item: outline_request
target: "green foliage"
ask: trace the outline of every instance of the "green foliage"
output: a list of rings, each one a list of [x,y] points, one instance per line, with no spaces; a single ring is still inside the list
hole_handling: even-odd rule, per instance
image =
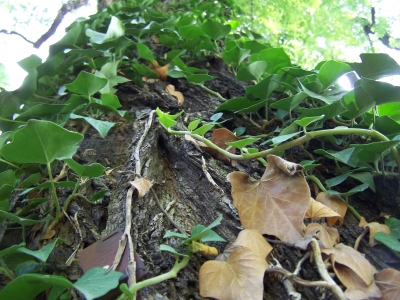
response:
[[[175,134],[188,134],[210,145],[208,138],[210,129],[225,123],[224,112],[229,111],[242,115],[250,123],[234,130],[241,140],[226,143],[227,147],[239,147],[241,155],[237,155],[215,146],[232,160],[257,159],[266,164],[262,158],[268,154],[282,154],[284,150],[319,138],[322,148],[314,151],[318,164],[329,159],[337,167],[332,178],[325,181],[327,188],[336,187],[350,177],[362,183],[346,192],[327,190],[327,194],[340,194],[346,197],[369,188],[375,190],[372,174],[394,173],[400,166],[398,150],[400,131],[400,88],[378,80],[384,77],[400,73],[400,67],[387,54],[361,54],[362,63],[346,63],[335,60],[322,61],[312,70],[306,70],[294,64],[293,52],[300,51],[293,36],[295,30],[284,33],[275,47],[262,41],[259,35],[249,29],[244,22],[228,21],[226,8],[220,3],[192,1],[154,8],[157,1],[118,1],[89,19],[72,24],[63,38],[50,47],[50,57],[43,63],[35,54],[18,62],[28,74],[20,88],[14,92],[0,91],[0,219],[26,227],[52,219],[50,230],[61,219],[63,209],[58,201],[56,187],[71,187],[73,191],[65,205],[79,192],[81,176],[91,178],[101,176],[105,169],[101,164],[81,165],[72,159],[84,135],[66,129],[70,120],[77,120],[91,126],[104,138],[117,123],[109,121],[111,113],[130,120],[126,111],[118,110],[122,107],[117,96],[118,85],[129,81],[140,86],[148,79],[161,77],[154,67],[169,65],[168,76],[172,78],[184,78],[190,83],[202,87],[222,100],[226,100],[202,84],[214,78],[206,70],[190,66],[189,62],[195,59],[202,60],[211,55],[221,57],[238,80],[254,82],[247,86],[245,95],[222,102],[208,122],[198,119],[188,123],[189,132],[172,130],[183,111],[173,114],[156,109],[160,124],[169,132]],[[0,251],[2,272],[12,280],[0,293],[0,299],[29,299],[50,288],[55,296],[75,288],[91,299],[98,297],[117,286],[120,273],[96,269],[90,271],[74,284],[62,277],[44,274],[49,253],[61,241],[57,240],[38,251],[27,250],[22,243]],[[190,238],[180,233],[167,232],[165,236],[182,239],[181,245],[190,245],[184,255],[168,245],[161,245],[161,249],[183,257],[181,262],[177,261],[171,276],[187,264],[192,242],[225,241],[212,228],[220,224],[221,216],[209,226],[198,225],[193,228]],[[301,8],[308,15],[328,20],[343,14],[332,16],[335,9],[326,5],[324,14],[315,13],[321,9],[315,1],[308,4],[287,0],[285,10],[287,23],[310,29],[309,19],[293,16]],[[32,199],[20,212],[9,211],[10,199],[18,193],[23,198],[30,190],[49,189],[55,207],[51,207],[47,198]],[[76,181],[54,182],[53,173],[60,171],[60,162],[68,166],[76,176]],[[359,77],[351,91],[345,91],[337,83],[338,78],[354,71]],[[280,20],[283,4],[271,6],[268,16],[269,22]],[[21,255],[21,263],[12,267],[6,263],[11,255]],[[265,126],[272,124],[271,116],[281,121],[278,126],[265,135]],[[307,43],[316,38],[302,35],[307,30],[297,30],[299,39]],[[251,125],[260,130],[258,135],[243,135]],[[310,171],[318,165],[314,160],[305,163],[305,171]],[[324,145],[329,142],[341,146],[340,150],[334,152]],[[122,287],[122,291],[129,296],[136,291]],[[388,245],[392,237],[382,236],[381,241]],[[100,199],[106,191],[100,191],[91,200]],[[24,214],[39,207],[42,213]],[[277,36],[277,32],[270,32],[271,43]],[[351,41],[354,35],[349,35],[343,42]],[[160,47],[153,47],[156,37]],[[354,7],[347,0],[343,5]],[[264,145],[271,146],[266,151]]]

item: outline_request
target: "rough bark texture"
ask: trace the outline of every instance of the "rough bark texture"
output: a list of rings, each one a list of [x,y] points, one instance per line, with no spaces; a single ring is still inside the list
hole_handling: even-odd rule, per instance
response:
[[[165,111],[176,112],[184,108],[185,113],[178,121],[177,128],[184,130],[188,124],[186,116],[202,117],[206,119],[213,114],[220,101],[199,87],[189,85],[185,80],[172,80],[172,84],[185,95],[184,107],[179,107],[177,101],[165,91],[166,82],[147,84],[143,88],[127,83],[119,87],[118,96],[123,106],[133,117],[132,121],[124,122],[103,139],[98,136],[94,130],[89,130],[76,157],[80,163],[99,162],[110,168],[120,167],[109,175],[94,179],[86,185],[82,192],[88,197],[104,188],[110,190],[99,206],[89,206],[78,199],[71,204],[68,211],[71,216],[77,212],[85,246],[119,228],[123,229],[125,225],[125,200],[135,166],[134,152],[143,133],[150,111],[159,107]],[[142,165],[142,175],[150,179],[162,205],[175,222],[189,233],[196,224],[209,225],[219,214],[223,215],[222,225],[216,228],[216,232],[229,241],[234,241],[241,228],[237,212],[232,204],[231,187],[225,176],[230,172],[240,170],[257,179],[264,173],[264,167],[257,161],[238,162],[236,167],[228,166],[196,148],[182,136],[172,136],[167,134],[155,117],[140,150],[140,157]],[[135,194],[132,205],[132,236],[135,248],[149,270],[149,276],[155,276],[168,271],[173,265],[173,254],[159,251],[159,245],[164,242],[176,247],[178,241],[173,239],[162,240],[166,230],[178,231],[160,210],[151,192],[139,200]],[[138,294],[141,299],[200,299],[198,284],[198,274],[201,264],[208,259],[196,254],[191,260],[189,266],[180,272],[176,278],[142,290]],[[370,221],[383,211],[399,218],[398,182],[394,179],[377,178],[377,193],[364,193],[353,196],[350,200],[357,210]],[[245,92],[245,84],[236,81],[219,60],[212,60],[208,71],[217,78],[209,83],[208,87],[228,98],[242,96]],[[75,262],[69,268],[62,265],[77,245],[79,240],[69,223],[65,219],[58,228],[58,233],[66,242],[55,250],[52,259],[69,274],[70,279],[77,279],[80,274],[79,265]],[[369,247],[365,238],[361,243],[359,249],[378,270],[388,267],[400,268],[400,260],[384,246]],[[279,244],[274,244],[273,256],[280,261],[283,267],[293,272],[305,252]],[[349,212],[340,230],[341,242],[353,246],[356,238],[363,231],[358,226],[358,222]],[[265,279],[265,290],[264,299],[289,299],[279,278],[269,274]],[[330,293],[324,290],[295,285],[297,291],[301,293],[304,299],[332,299]],[[300,273],[301,278],[312,280],[321,279],[312,263],[306,261]],[[203,174],[201,156],[205,158],[209,172],[215,181],[223,189],[224,195],[215,189]],[[304,152],[291,148],[286,154],[286,159],[297,162],[303,159]],[[232,115],[233,120],[225,124],[232,129],[244,122],[238,116]],[[221,252],[226,245],[219,243],[215,245]]]

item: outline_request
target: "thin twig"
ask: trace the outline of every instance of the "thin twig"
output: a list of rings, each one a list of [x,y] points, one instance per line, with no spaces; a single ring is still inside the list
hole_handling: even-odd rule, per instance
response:
[[[310,257],[310,252],[307,252],[303,257],[297,264],[295,271],[294,270],[293,275],[297,276],[299,273],[301,269],[301,267],[303,263],[306,259]]]
[[[342,300],[346,300],[346,298],[342,290],[330,276],[328,272],[322,259],[320,248],[318,242],[315,238],[312,238],[310,245],[313,251],[314,259],[318,270],[323,280],[324,280],[331,286],[330,289],[331,291],[334,295],[336,299]]]
[[[202,168],[205,175],[208,180],[219,193],[223,195],[224,193],[224,192],[221,187],[218,186],[218,185],[213,179],[209,173],[207,169],[206,163],[204,158],[202,155]]]
[[[301,299],[301,294],[296,291],[292,283],[289,279],[293,275],[289,276],[284,275],[281,280],[282,284],[283,284],[286,291],[289,296],[290,299],[299,300]],[[280,263],[277,259],[274,258],[274,260],[276,264],[277,267],[283,269]],[[288,273],[290,273],[289,271]]]
[[[365,227],[363,232],[358,236],[354,245],[354,250],[357,250],[360,242],[363,237],[368,233],[369,229],[369,227]]]

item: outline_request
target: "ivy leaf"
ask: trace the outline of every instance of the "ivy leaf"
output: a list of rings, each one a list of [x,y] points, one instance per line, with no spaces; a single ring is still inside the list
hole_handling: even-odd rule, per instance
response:
[[[301,171],[302,166],[288,162],[274,155],[267,155],[268,165],[262,177],[258,182],[245,173],[239,172],[233,172],[228,175],[228,179],[232,186],[232,196],[234,200],[234,205],[238,210],[240,219],[242,224],[245,229],[257,229],[260,233],[265,234],[273,235],[284,241],[294,243],[303,237],[302,228],[302,224],[304,216],[309,206],[310,198],[310,191],[307,183]]]
[[[266,69],[268,64],[264,61],[256,61],[245,67],[239,70],[236,76],[238,80],[245,81],[256,80],[257,82]]]
[[[332,85],[338,78],[347,73],[352,71],[352,69],[349,65],[345,63],[339,62],[332,60],[330,60],[326,62],[321,66],[318,76],[319,78],[321,83],[323,84],[324,88],[326,88]]]
[[[172,253],[179,256],[188,257],[186,256],[188,255],[182,254],[176,251],[173,247],[163,244],[160,245],[160,250],[163,251],[171,252]]]
[[[261,299],[263,291],[263,281],[264,273],[268,266],[266,260],[257,253],[251,249],[246,247],[242,247],[234,251],[228,258],[226,262],[218,261],[208,261],[202,265],[199,274],[199,279],[200,293],[202,297],[210,297],[218,299]]]
[[[71,153],[71,150],[84,138],[81,134],[69,131],[49,121],[31,120],[27,124],[27,125],[15,133],[12,142],[2,147],[1,153],[6,160],[21,163],[36,163],[47,164],[52,162],[56,159]]]
[[[360,77],[364,77],[372,79],[379,79],[386,76],[396,75],[400,75],[400,67],[394,59],[387,54],[381,53],[364,53],[360,55],[362,63],[349,63],[350,66],[357,72]]]
[[[78,290],[84,295],[87,300],[91,300],[99,297],[105,295],[109,291],[117,287],[119,283],[119,279],[124,275],[121,272],[113,271],[108,272],[105,268],[92,268],[85,273],[78,281],[73,284],[73,287]]]
[[[56,245],[64,241],[60,238],[58,238],[51,243],[43,247],[42,249],[34,251],[31,250],[26,248],[20,248],[16,251],[19,252],[24,253],[34,257],[41,261],[42,262],[46,262],[50,254]]]
[[[153,63],[154,59],[154,58],[151,51],[146,45],[141,43],[137,43],[137,47],[139,55],[139,57],[140,57],[145,59],[151,63]]]
[[[228,35],[231,30],[231,26],[229,25],[224,25],[218,22],[208,19],[201,27],[202,31],[208,36],[212,38],[211,39],[215,40],[220,39]]]
[[[291,67],[292,65],[291,61],[289,57],[283,49],[284,48],[270,48],[260,52],[258,56],[258,59],[266,62],[268,66],[266,71],[271,74],[277,73],[276,72],[280,69],[286,67]]]
[[[98,163],[93,163],[89,165],[82,165],[76,162],[72,159],[64,159],[64,160],[73,171],[80,176],[85,177],[91,177],[89,178],[98,177],[102,175],[103,175],[106,168],[100,164]]]
[[[77,78],[71,83],[70,84],[66,84],[65,87],[72,92],[90,97],[91,96],[102,89],[108,83],[107,79],[99,77],[89,73],[83,71],[81,72],[80,72]]]
[[[70,117],[72,119],[82,119],[84,120],[94,127],[99,133],[102,138],[104,138],[107,134],[108,132],[116,123],[106,121],[98,120],[95,119],[90,117],[80,116],[82,115],[71,114]]]

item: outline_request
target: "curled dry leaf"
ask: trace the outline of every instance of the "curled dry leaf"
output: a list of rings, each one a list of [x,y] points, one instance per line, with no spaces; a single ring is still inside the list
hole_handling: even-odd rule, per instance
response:
[[[327,249],[321,249],[321,252],[329,255],[335,272],[339,279],[346,288],[345,294],[348,299],[358,299],[379,298],[381,294],[375,283],[373,275],[376,273],[376,270],[361,253],[348,246],[340,244],[335,247]]]
[[[218,128],[220,129],[215,129],[212,134],[211,142],[212,142],[219,147],[223,149],[227,148],[226,142],[234,142],[239,140],[239,138],[232,132],[225,128]],[[217,150],[213,148],[207,146],[203,148],[205,149],[204,150],[215,158],[222,161],[226,164],[230,164],[230,165],[234,166],[236,165],[236,161],[230,159],[225,155],[221,153]],[[230,153],[235,154],[236,148],[237,147],[231,147],[229,150]]]
[[[336,217],[341,218],[341,216],[330,208],[319,202],[314,200],[313,198],[309,198],[311,199],[309,208],[308,209],[306,213],[305,218],[317,219],[325,217]]]
[[[325,248],[330,248],[337,244],[339,240],[339,234],[336,228],[333,228],[327,227],[321,224],[315,223],[310,223],[307,227],[305,231],[305,235],[307,236],[316,237],[322,244]]]
[[[382,294],[382,300],[393,300],[400,299],[400,272],[394,269],[388,268],[390,269],[385,269],[376,274],[375,279],[375,281],[380,290]]]
[[[376,245],[377,243],[374,238],[375,234],[378,232],[383,232],[389,234],[391,234],[391,232],[390,228],[386,225],[375,222],[367,223],[364,217],[361,217],[360,224],[359,222],[359,227],[368,228],[370,232],[369,239],[369,245],[372,247]]]
[[[264,272],[269,267],[265,259],[251,249],[246,247],[242,247],[233,251],[226,262],[218,261],[208,261],[202,265],[199,274],[199,279],[200,295],[203,297],[210,297],[218,299],[229,299],[233,300],[250,299],[262,299],[263,291],[263,284]]]
[[[303,237],[302,226],[304,216],[309,206],[310,196],[309,186],[305,180],[302,171],[302,167],[296,164],[290,165],[286,161],[279,157],[272,155],[267,155],[268,165],[261,179],[258,181],[246,174],[241,172],[233,172],[228,175],[228,179],[232,186],[232,196],[234,200],[234,205],[238,210],[240,219],[242,224],[245,229],[256,229],[262,234],[266,234],[273,235],[284,241],[294,243]]]
[[[193,241],[191,244],[192,250],[195,253],[200,253],[204,255],[218,256],[218,250],[214,247],[209,246],[202,243],[197,242]]]
[[[162,67],[161,68],[156,60],[155,61],[154,59],[153,64],[149,64],[148,67],[158,74],[161,81],[166,81],[167,77],[167,75],[170,64],[168,64]]]
[[[182,106],[184,102],[184,97],[182,93],[178,91],[175,91],[175,86],[174,86],[170,84],[166,86],[166,91],[174,97],[178,102],[180,106]],[[155,72],[157,70],[156,68]]]
[[[130,182],[138,191],[139,195],[138,194],[138,199],[142,198],[150,189],[152,186],[152,185],[149,179],[145,177],[143,177]]]
[[[320,202],[331,209],[332,210],[340,215],[340,217],[335,216],[331,217],[327,217],[327,223],[332,227],[339,219],[339,227],[342,226],[347,209],[348,205],[340,196],[341,195],[329,195],[323,192],[322,192],[317,195],[316,200],[316,201]]]

